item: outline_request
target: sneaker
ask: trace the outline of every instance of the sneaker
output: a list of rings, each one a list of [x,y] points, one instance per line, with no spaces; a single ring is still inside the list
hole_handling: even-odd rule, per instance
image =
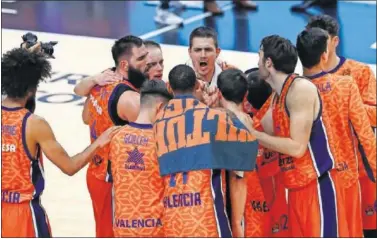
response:
[[[157,7],[156,10],[156,14],[154,18],[154,20],[158,23],[168,25],[179,25],[183,24],[183,19],[175,14],[167,10]]]

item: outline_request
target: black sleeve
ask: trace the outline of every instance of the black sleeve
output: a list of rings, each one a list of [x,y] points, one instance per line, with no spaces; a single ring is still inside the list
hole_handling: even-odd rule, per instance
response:
[[[117,111],[117,106],[120,96],[125,92],[129,90],[134,91],[132,88],[125,84],[118,84],[114,89],[110,97],[109,102],[109,106],[108,108],[110,117],[114,125],[124,125],[129,123],[129,122],[122,119],[118,116]]]

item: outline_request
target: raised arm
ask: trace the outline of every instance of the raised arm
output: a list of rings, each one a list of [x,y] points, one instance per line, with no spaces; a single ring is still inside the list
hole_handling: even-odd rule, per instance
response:
[[[75,94],[83,97],[88,96],[91,90],[94,86],[99,85],[101,86],[113,83],[117,81],[117,77],[115,77],[115,73],[110,69],[108,69],[103,72],[96,75],[87,77],[82,80],[75,86],[74,91]]]
[[[78,172],[82,168],[86,165],[94,154],[96,150],[103,147],[110,142],[111,138],[117,131],[120,127],[114,127],[110,128],[106,131],[94,142],[83,151],[79,153],[72,157],[70,157],[62,146],[57,141],[53,132],[48,122],[38,116],[32,115],[27,123],[27,135],[30,135],[29,140],[34,144],[39,144],[43,152],[46,156],[50,160],[67,175],[71,176]]]
[[[319,98],[316,86],[307,80],[305,79],[300,79],[293,84],[286,98],[288,110],[290,114],[290,138],[285,138],[281,137],[271,136],[263,132],[260,132],[253,129],[252,132],[256,137],[261,145],[274,151],[292,156],[297,158],[302,157],[307,149],[313,123],[314,120],[318,114],[319,108]]]

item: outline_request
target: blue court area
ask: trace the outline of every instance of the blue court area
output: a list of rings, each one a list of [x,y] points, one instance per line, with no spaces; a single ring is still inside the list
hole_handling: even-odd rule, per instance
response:
[[[132,34],[167,44],[188,46],[188,37],[191,31],[198,26],[205,25],[215,28],[219,35],[219,41],[221,49],[249,52],[257,52],[261,40],[265,35],[276,34],[286,37],[295,42],[297,34],[303,29],[307,22],[310,14],[315,15],[322,13],[326,13],[337,18],[341,26],[339,51],[343,56],[355,59],[370,64],[376,64],[376,48],[372,46],[376,41],[376,4],[372,1],[368,3],[352,1],[339,1],[337,8],[331,9],[312,8],[308,14],[297,14],[290,11],[291,6],[298,3],[298,1],[256,1],[260,7],[257,12],[235,10],[232,6],[231,1],[218,1],[219,5],[226,9],[224,16],[204,17],[202,9],[177,9],[177,14],[190,22],[182,28],[173,28],[159,25],[154,22],[153,18],[155,14],[155,5],[148,4],[144,1],[9,1],[2,3],[2,8],[13,9],[18,13],[2,13],[2,28],[29,30],[44,32],[115,39],[128,34]]]

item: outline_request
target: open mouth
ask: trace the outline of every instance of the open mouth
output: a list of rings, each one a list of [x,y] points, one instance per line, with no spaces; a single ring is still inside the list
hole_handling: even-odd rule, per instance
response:
[[[204,61],[200,61],[202,62],[199,62],[200,67],[204,67],[208,66],[208,63]]]

